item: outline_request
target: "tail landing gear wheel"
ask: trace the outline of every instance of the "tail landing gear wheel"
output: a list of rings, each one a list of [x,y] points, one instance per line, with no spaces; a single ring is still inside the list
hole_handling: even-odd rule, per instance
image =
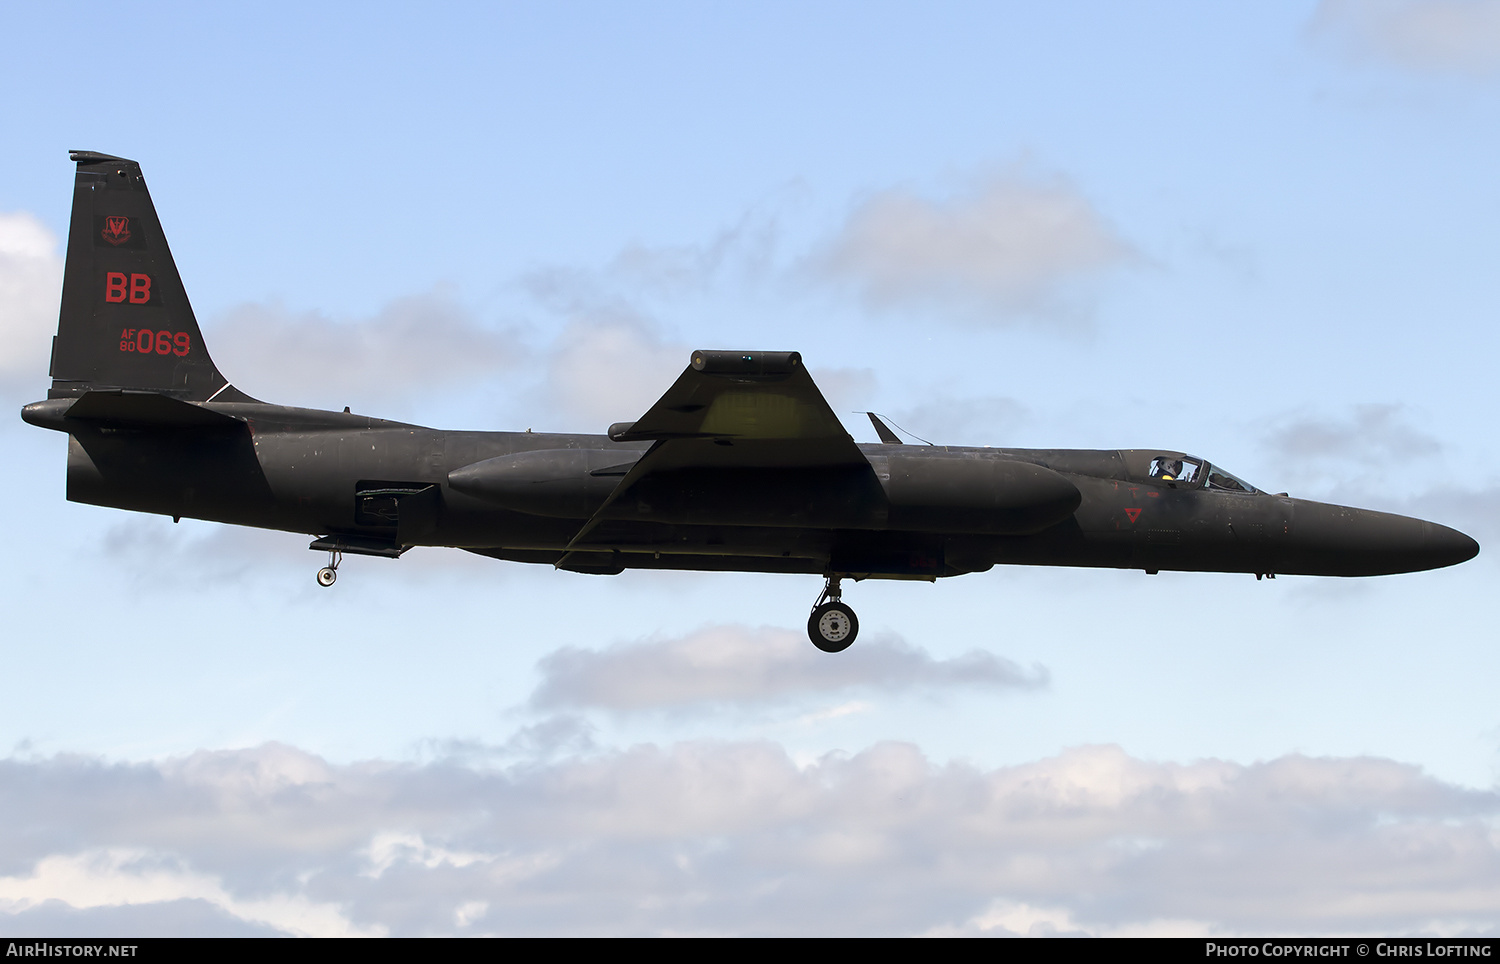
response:
[[[336,581],[338,568],[342,559],[342,552],[335,548],[329,551],[329,565],[319,570],[316,577],[319,585],[325,588],[331,587]]]
[[[851,608],[839,601],[825,603],[816,607],[809,618],[808,631],[810,639],[819,650],[830,653],[836,653],[845,650],[854,642],[858,632],[858,620]]]

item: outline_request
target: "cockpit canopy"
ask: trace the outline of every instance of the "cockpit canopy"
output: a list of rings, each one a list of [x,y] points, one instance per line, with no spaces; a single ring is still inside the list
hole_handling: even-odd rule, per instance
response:
[[[1201,488],[1216,491],[1252,494],[1258,491],[1253,486],[1223,469],[1199,458],[1182,453],[1147,450],[1133,450],[1122,452],[1131,475],[1146,481],[1166,484],[1172,487],[1192,489]]]
[[[1253,494],[1257,491],[1254,487],[1224,470],[1210,465],[1205,465],[1205,470],[1207,474],[1205,485],[1209,489]]]

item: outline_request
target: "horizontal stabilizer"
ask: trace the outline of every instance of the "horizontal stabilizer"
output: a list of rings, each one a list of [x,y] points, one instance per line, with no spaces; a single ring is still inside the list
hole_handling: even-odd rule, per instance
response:
[[[75,401],[66,411],[67,418],[148,428],[179,428],[236,427],[245,424],[241,419],[205,408],[200,405],[153,392],[111,391],[90,391]]]
[[[59,397],[31,403],[22,408],[22,418],[29,423],[61,432],[72,432],[83,424],[153,430],[173,430],[219,428],[238,428],[247,425],[242,419],[214,411],[197,404],[157,393],[125,390],[95,390],[75,398]]]

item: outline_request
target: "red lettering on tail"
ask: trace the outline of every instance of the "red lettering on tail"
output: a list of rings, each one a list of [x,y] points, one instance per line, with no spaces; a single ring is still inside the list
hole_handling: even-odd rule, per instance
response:
[[[191,335],[187,332],[174,332],[167,330],[153,331],[149,329],[123,329],[120,336],[120,351],[148,354],[187,356],[191,349]]]
[[[129,302],[133,304],[143,304],[148,303],[150,299],[151,280],[148,275],[132,273],[130,277]]]

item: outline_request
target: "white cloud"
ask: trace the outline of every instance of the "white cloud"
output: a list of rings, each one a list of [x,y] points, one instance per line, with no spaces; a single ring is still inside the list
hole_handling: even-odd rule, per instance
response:
[[[135,593],[168,594],[226,584],[246,587],[254,580],[265,579],[276,592],[285,592],[289,578],[299,588],[313,587],[313,573],[327,562],[326,552],[308,552],[311,535],[186,519],[176,525],[166,516],[127,514],[98,534],[100,552],[112,561]],[[510,570],[485,557],[448,547],[417,547],[396,560],[345,559],[345,567],[398,567],[404,581],[444,581],[471,576],[490,586],[506,578]]]
[[[904,430],[939,444],[956,444],[1005,446],[1014,444],[1013,439],[1028,417],[1027,408],[1012,398],[994,396],[962,399],[949,397],[939,393],[929,393],[926,401],[916,406],[898,411],[894,415]]]
[[[487,854],[452,851],[446,848],[428,845],[419,834],[407,832],[383,831],[377,834],[363,853],[370,865],[364,873],[368,876],[378,878],[398,862],[415,863],[430,869],[442,866],[464,867],[481,862],[490,862],[492,858]]]
[[[1343,43],[1348,51],[1357,56],[1378,58],[1409,69],[1477,75],[1500,73],[1500,0],[1323,0],[1313,20],[1314,29]]]
[[[61,901],[76,909],[109,908],[136,905],[158,905],[187,900],[204,901],[238,921],[268,925],[283,933],[312,937],[386,936],[383,926],[359,927],[351,924],[336,906],[314,902],[299,894],[274,893],[260,898],[233,895],[214,877],[185,869],[180,860],[133,848],[100,848],[72,854],[48,856],[37,862],[30,874],[0,878],[0,905],[10,914],[22,913],[49,901]]]
[[[764,705],[799,696],[857,691],[932,693],[957,689],[1031,689],[1047,684],[1046,670],[1036,666],[1029,672],[1003,658],[978,650],[944,661],[890,636],[869,639],[833,660],[814,650],[800,634],[775,629],[717,625],[681,637],[615,646],[604,650],[560,649],[539,662],[542,680],[531,701],[538,708],[595,708],[624,712],[666,708]]]
[[[687,366],[692,348],[667,342],[646,320],[625,310],[611,311],[598,310],[571,320],[548,352],[544,402],[549,410],[561,410],[567,416],[548,430],[581,431],[600,434],[613,422],[637,420],[657,401]]]
[[[111,938],[172,936],[177,937],[279,937],[291,933],[265,923],[250,921],[232,914],[204,899],[188,899],[79,908],[55,899],[47,900],[3,918],[8,934],[43,934],[53,938]]]
[[[638,299],[675,298],[699,294],[723,282],[754,285],[767,281],[777,270],[778,221],[774,211],[781,202],[775,201],[748,209],[735,224],[720,230],[707,240],[675,244],[650,244],[639,241],[629,242],[597,270],[551,264],[528,272],[519,279],[520,287],[540,304],[567,316],[601,310],[622,310],[622,306]]]
[[[289,933],[495,934],[900,934],[951,933],[1496,935],[1500,894],[1500,793],[1458,789],[1388,759],[1285,757],[1249,766],[1213,760],[1171,765],[1137,760],[1115,747],[1082,747],[1036,762],[990,769],[934,762],[910,745],[888,743],[799,765],[775,743],[649,745],[496,769],[440,760],[424,765],[369,762],[338,766],[286,746],[224,751],[153,763],[112,765],[70,756],[0,763],[0,921],[52,920],[82,932],[94,920],[132,931],[131,920],[194,928],[254,924]]]
[[[778,226],[774,217],[759,209],[750,209],[733,226],[719,231],[707,242],[678,245],[655,246],[636,242],[626,245],[607,266],[606,275],[637,290],[652,294],[675,294],[701,290],[726,274],[747,282],[763,281],[773,268],[778,237]]]
[[[278,304],[247,304],[225,314],[204,334],[219,369],[240,389],[273,402],[331,408],[408,398],[431,390],[457,391],[474,382],[482,383],[518,368],[527,355],[515,333],[483,325],[442,288],[421,294],[395,299],[370,318],[335,320],[318,311],[293,312]]]
[[[56,332],[64,261],[58,252],[57,240],[36,217],[24,212],[0,213],[0,380],[28,381],[45,388],[51,339]]]
[[[1415,429],[1406,423],[1401,406],[1389,404],[1362,404],[1354,406],[1347,418],[1304,416],[1290,420],[1275,430],[1269,439],[1271,445],[1288,457],[1296,459],[1333,459],[1375,465],[1434,455],[1440,451],[1441,445],[1436,438]]]
[[[1000,900],[981,914],[959,927],[946,926],[935,929],[924,936],[944,937],[969,936],[1021,936],[1034,937],[1091,936],[1071,919],[1071,912],[1066,907],[1038,907],[1016,901]],[[1182,936],[1184,931],[1179,930],[1163,936]]]
[[[1380,488],[1390,491],[1396,486],[1414,482],[1426,484],[1442,474],[1432,470],[1443,449],[1437,438],[1413,426],[1402,406],[1387,404],[1360,404],[1339,415],[1301,414],[1281,419],[1278,425],[1264,436],[1263,443],[1283,468],[1277,475],[1288,483],[1314,492],[1356,494],[1365,490]]]
[[[310,566],[317,557],[304,552],[308,537],[270,530],[193,521],[177,524],[162,516],[142,516],[126,515],[102,532],[101,548],[104,555],[119,564],[136,588],[171,592],[188,586],[197,588],[216,583],[240,583],[258,573],[269,572],[284,573],[286,566]]]
[[[937,201],[898,188],[878,193],[858,203],[837,237],[807,263],[816,278],[852,287],[869,309],[930,309],[981,325],[1003,325],[1026,319],[1074,324],[1087,310],[1077,285],[1134,259],[1133,250],[1075,188],[1060,178],[1041,180],[1010,170],[983,180],[967,192]]]
[[[555,424],[546,425],[548,431],[577,431],[600,434],[612,423],[637,420],[666,392],[687,367],[692,350],[709,346],[691,345],[669,338],[651,318],[621,303],[592,303],[581,297],[562,313],[568,321],[553,342],[544,349],[545,377],[538,401],[546,413],[561,413]],[[875,377],[869,369],[819,368],[814,371],[819,386],[835,411],[842,415],[874,391]]]

